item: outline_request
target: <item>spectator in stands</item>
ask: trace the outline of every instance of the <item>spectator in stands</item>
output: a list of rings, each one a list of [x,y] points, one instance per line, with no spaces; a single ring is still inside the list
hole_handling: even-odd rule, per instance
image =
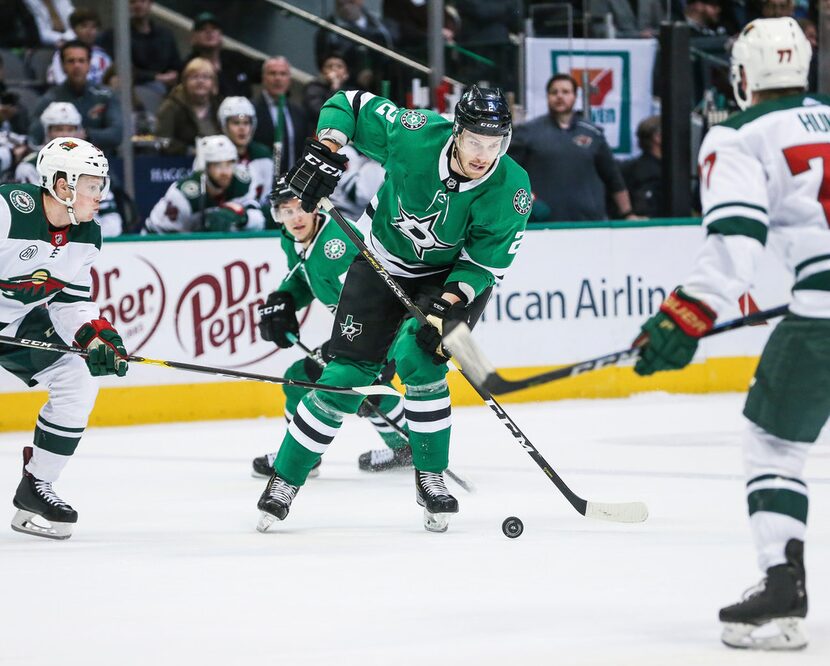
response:
[[[19,115],[18,98],[15,93],[4,90],[0,93],[0,182],[6,182],[16,166],[25,156],[29,151],[28,143],[25,129],[21,132],[15,130],[13,124]]]
[[[726,36],[726,28],[720,23],[721,11],[720,0],[689,0],[686,4],[684,12],[685,21],[689,25],[692,37],[703,37]]]
[[[266,204],[274,182],[274,161],[271,149],[265,145],[252,140],[256,124],[256,113],[251,101],[243,96],[225,97],[219,107],[218,117],[222,131],[232,142],[237,150],[238,164],[246,168],[250,177],[252,196],[261,204]]]
[[[515,128],[509,153],[527,170],[534,189],[535,201],[532,219],[539,221],[598,221],[607,219],[605,205],[606,193],[610,192],[620,218],[635,218],[628,193],[618,167],[601,130],[594,125],[576,116],[574,110],[578,85],[572,77],[566,74],[555,74],[546,85],[549,113]]]
[[[334,52],[325,55],[319,66],[319,76],[305,85],[303,93],[303,105],[311,128],[316,128],[318,118],[323,104],[338,91],[342,89],[348,89],[350,84],[350,76],[348,66],[342,54]]]
[[[792,17],[794,16],[795,8],[793,0],[764,0],[762,6],[762,18],[773,18]]]
[[[138,86],[146,85],[154,88],[161,94],[165,94],[176,85],[182,64],[173,33],[167,28],[156,23],[150,19],[151,0],[129,0],[131,47],[131,56],[133,67],[133,81]],[[114,32],[111,28],[103,33],[100,41],[101,45],[110,55],[114,57]]]
[[[75,106],[67,102],[52,102],[44,110],[39,119],[43,130],[45,142],[60,137],[86,138],[86,133],[83,127],[81,116]],[[99,209],[95,216],[96,221],[100,224],[103,237],[111,237],[121,235],[123,227],[123,220],[117,206],[115,195],[111,187],[105,198],[101,200]],[[37,151],[31,151],[18,165],[15,171],[14,182],[40,184],[40,177],[36,169]]]
[[[3,19],[0,23],[0,44],[4,48],[34,48],[40,45],[40,37],[37,25],[24,0],[0,0],[0,15]]]
[[[191,39],[192,50],[185,60],[187,62],[196,57],[201,57],[211,61],[217,71],[219,87],[219,99],[230,96],[252,97],[252,84],[261,82],[262,61],[248,57],[238,51],[222,48],[223,40],[223,33],[217,17],[212,12],[202,12],[195,17]]]
[[[380,81],[387,76],[390,68],[387,58],[338,34],[321,28],[317,34],[315,44],[315,55],[318,63],[324,55],[336,51],[342,53],[355,81],[359,88],[375,92],[379,91]],[[364,0],[335,0],[335,12],[327,19],[338,26],[355,33],[381,46],[389,48],[393,46],[391,34],[381,19],[364,8]]]
[[[120,103],[117,97],[110,90],[93,85],[88,82],[88,75],[90,64],[90,47],[82,41],[74,40],[65,43],[60,49],[61,63],[67,78],[62,84],[51,87],[43,96],[33,112],[34,118],[29,127],[29,137],[33,146],[40,146],[44,144],[44,135],[39,116],[51,102],[70,102],[77,108],[81,115],[87,139],[111,157],[121,142],[123,133]]]
[[[24,0],[29,11],[33,17],[38,28],[41,45],[46,46],[60,47],[65,42],[75,39],[75,34],[70,26],[69,18],[74,10],[72,0]]]
[[[471,81],[487,80],[496,81],[508,90],[515,90],[514,70],[515,48],[510,41],[510,34],[518,32],[521,28],[518,0],[456,0],[455,5],[460,17],[461,29],[457,37],[458,44],[467,49],[494,62],[496,66],[489,66],[468,58],[462,70],[462,77]]]
[[[100,19],[98,14],[94,9],[78,8],[70,15],[69,22],[78,40],[87,44],[91,50],[90,67],[87,81],[97,86],[103,85],[103,75],[112,64],[112,58],[96,42],[100,28]],[[64,82],[66,78],[60,59],[60,50],[56,50],[53,59],[46,76],[47,82],[51,84],[59,84]]]
[[[29,124],[28,113],[26,109],[20,102],[18,94],[8,88],[5,79],[5,68],[2,56],[0,56],[0,132],[7,133],[13,133],[19,135],[27,135]]]
[[[182,80],[162,103],[158,110],[157,119],[156,136],[167,139],[167,144],[162,150],[165,154],[174,155],[195,154],[196,138],[221,134],[217,117],[218,107],[217,95],[218,87],[216,73],[211,62],[203,58],[193,58],[184,68],[181,76]]]
[[[284,57],[273,57],[264,61],[262,69],[262,91],[254,102],[257,118],[254,140],[267,146],[272,146],[279,141],[281,145],[281,156],[279,173],[286,173],[295,163],[302,152],[305,139],[312,134],[316,128],[310,127],[305,113],[301,107],[289,101],[288,96],[291,83],[291,65]]]
[[[611,37],[620,38],[630,38],[640,36],[636,18],[629,0],[590,0],[589,8],[592,19],[591,36],[606,38]],[[609,27],[609,15],[611,24]]]
[[[678,18],[669,10],[669,14],[667,17],[667,9],[665,0],[639,0],[637,14],[637,24],[641,34],[644,37],[655,37],[659,35],[660,27],[661,23]]]
[[[196,168],[192,173],[172,184],[162,199],[155,205],[145,223],[147,233],[170,233],[204,231],[224,232],[262,229],[264,225],[264,216],[259,205],[249,194],[250,181],[246,171],[237,169],[237,149],[226,135],[216,135],[199,139]]]
[[[642,154],[636,158],[625,162],[620,167],[631,201],[633,212],[637,215],[651,218],[660,216],[663,212],[662,180],[661,121],[660,116],[651,116],[641,121],[637,128],[638,145]]]

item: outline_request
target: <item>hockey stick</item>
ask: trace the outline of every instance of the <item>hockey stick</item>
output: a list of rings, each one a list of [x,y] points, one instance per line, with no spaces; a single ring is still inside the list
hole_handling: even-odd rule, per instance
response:
[[[477,385],[487,391],[499,395],[516,391],[551,382],[605,367],[609,367],[636,357],[639,353],[639,347],[633,347],[601,356],[579,363],[548,371],[519,380],[509,380],[501,376],[472,338],[469,327],[462,323],[453,328],[444,338],[445,345],[461,363],[463,368]],[[771,309],[754,313],[725,322],[713,328],[701,337],[709,337],[785,315],[788,311],[787,304]]]
[[[365,403],[373,414],[382,420],[408,442],[409,438],[408,433],[392,420],[375,405],[370,401],[366,400]],[[326,366],[325,362],[315,354],[313,350],[300,341],[297,336],[289,332],[285,336],[300,347],[308,357],[314,361],[322,368]],[[456,482],[462,489],[469,493],[473,493],[475,489],[472,483],[463,477],[458,475],[447,467],[446,472],[449,478]]]
[[[604,503],[590,502],[575,494],[551,467],[514,421],[501,407],[490,393],[477,387],[461,368],[461,373],[529,455],[544,472],[573,507],[583,516],[617,522],[642,522],[648,517],[647,506],[641,502],[615,503]],[[414,318],[422,325],[427,324],[426,316],[412,301],[394,278],[386,270],[367,246],[361,237],[357,235],[339,211],[325,196],[320,202],[323,207],[350,238],[365,259]]]
[[[313,389],[342,394],[367,396],[376,395],[401,395],[394,388],[379,385],[356,387],[334,387],[317,383],[307,382],[280,377],[250,373],[229,369],[199,365],[167,360],[153,359],[139,356],[129,355],[125,359],[131,363],[154,365],[200,373],[234,378],[245,379],[275,384],[296,386],[302,388]],[[22,338],[9,337],[0,335],[0,343],[19,347],[30,348],[60,353],[69,353],[87,357],[87,350],[60,344]]]

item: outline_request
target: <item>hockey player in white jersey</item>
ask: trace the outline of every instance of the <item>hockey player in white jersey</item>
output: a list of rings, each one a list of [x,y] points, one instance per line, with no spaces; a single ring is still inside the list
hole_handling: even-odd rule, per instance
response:
[[[123,340],[109,322],[100,318],[100,310],[91,299],[92,280],[91,268],[101,248],[101,229],[93,219],[109,187],[108,163],[102,152],[92,144],[75,137],[60,137],[48,142],[39,153],[36,166],[40,179],[40,184],[0,184],[0,335],[61,344],[73,343],[89,352],[85,357],[0,344],[0,366],[31,386],[40,385],[48,391],[49,399],[40,410],[34,432],[33,445],[23,448],[24,471],[12,503],[18,510],[11,523],[14,530],[56,539],[68,539],[77,520],[77,512],[51,488],[79,443],[96,399],[97,386],[92,376],[113,374],[125,376],[128,366]]]
[[[268,147],[252,140],[257,124],[256,112],[252,103],[246,97],[233,96],[224,98],[218,109],[218,119],[223,132],[232,142],[237,150],[239,164],[246,168],[251,178],[250,194],[261,204],[266,204],[274,181],[274,157]]]
[[[733,46],[731,70],[735,95],[743,111],[709,131],[701,147],[699,161],[702,200],[707,238],[692,272],[664,302],[659,313],[645,323],[637,343],[644,343],[635,369],[640,375],[685,367],[693,358],[700,336],[712,328],[714,321],[749,288],[765,245],[778,252],[795,277],[789,315],[772,331],[750,386],[744,410],[748,420],[743,443],[748,510],[763,580],[737,603],[721,609],[722,641],[733,648],[798,649],[808,644],[801,620],[807,615],[806,579],[803,556],[809,493],[802,473],[806,455],[830,415],[830,164],[830,98],[805,93],[812,49],[797,23],[791,18],[754,20],[744,28]]]

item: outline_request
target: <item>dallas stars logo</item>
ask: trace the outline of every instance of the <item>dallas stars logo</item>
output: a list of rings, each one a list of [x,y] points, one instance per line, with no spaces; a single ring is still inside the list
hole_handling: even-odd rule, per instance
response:
[[[422,260],[426,252],[432,250],[439,250],[452,248],[453,246],[442,241],[438,238],[433,228],[441,215],[440,211],[424,217],[419,217],[405,211],[399,200],[399,214],[392,222],[393,226],[409,239],[418,258]]]
[[[427,118],[425,114],[415,110],[407,110],[400,117],[401,124],[408,130],[418,130],[426,124]]]
[[[354,322],[353,317],[350,313],[346,318],[344,322],[340,324],[341,332],[341,337],[345,336],[351,343],[358,335],[362,334],[363,324],[358,322]]]

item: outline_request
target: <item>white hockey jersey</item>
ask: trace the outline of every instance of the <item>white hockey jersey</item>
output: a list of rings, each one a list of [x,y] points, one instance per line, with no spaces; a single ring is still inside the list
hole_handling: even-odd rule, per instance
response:
[[[764,246],[771,247],[795,276],[790,311],[805,317],[830,318],[830,97],[806,94],[800,94],[757,104],[710,130],[701,146],[699,161],[703,220],[708,236],[695,268],[683,286],[690,294],[702,299],[719,314],[750,288]]]
[[[19,323],[26,314],[36,307],[47,305],[55,330],[64,341],[71,343],[75,333],[81,325],[99,316],[99,308],[91,299],[92,279],[91,268],[100,251],[102,238],[100,226],[94,221],[73,225],[60,229],[50,228],[42,204],[40,187],[28,184],[0,184],[0,329],[6,334],[14,334]]]

